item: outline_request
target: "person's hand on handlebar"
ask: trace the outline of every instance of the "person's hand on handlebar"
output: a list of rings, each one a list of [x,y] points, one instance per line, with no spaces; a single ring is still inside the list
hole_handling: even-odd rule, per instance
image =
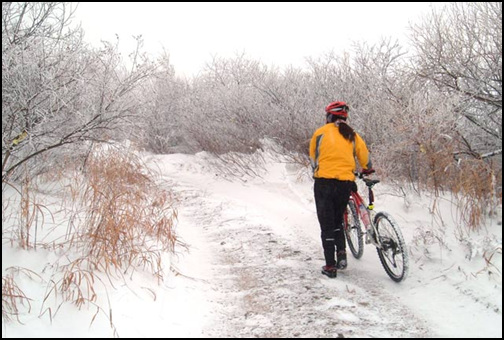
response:
[[[372,174],[376,172],[375,171],[373,168],[368,168],[370,169],[363,169],[361,172],[361,174],[367,176]]]

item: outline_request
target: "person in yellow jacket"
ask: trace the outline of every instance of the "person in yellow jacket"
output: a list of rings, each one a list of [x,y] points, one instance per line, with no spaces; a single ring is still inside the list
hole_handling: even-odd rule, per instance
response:
[[[310,143],[310,159],[313,171],[314,182],[314,192],[317,214],[321,229],[322,243],[326,265],[322,267],[322,273],[331,278],[337,277],[337,269],[343,269],[347,266],[345,237],[342,225],[344,212],[348,203],[351,191],[356,190],[355,173],[357,169],[356,157],[364,175],[374,172],[366,144],[359,134],[354,131],[347,123],[349,108],[345,102],[341,101],[331,102],[325,109],[326,115],[326,124],[315,131]],[[337,250],[337,263],[335,259],[335,250]]]

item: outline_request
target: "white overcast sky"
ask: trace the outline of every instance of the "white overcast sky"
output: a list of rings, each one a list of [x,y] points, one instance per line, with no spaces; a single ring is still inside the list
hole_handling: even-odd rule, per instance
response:
[[[114,41],[118,34],[122,53],[130,52],[134,47],[133,35],[143,35],[145,42],[145,50],[155,56],[164,49],[170,54],[170,60],[178,74],[193,75],[202,69],[205,63],[211,61],[212,56],[231,57],[243,52],[248,56],[270,65],[284,66],[291,65],[302,67],[306,57],[318,57],[329,51],[351,50],[351,43],[356,41],[374,43],[382,37],[394,37],[405,43],[408,24],[419,20],[421,16],[430,12],[433,5],[428,2],[406,2],[356,3],[338,2],[308,3],[304,2],[258,3],[230,3],[216,2],[210,3],[174,2],[164,3],[136,2],[96,3],[80,2],[73,22],[81,24],[85,32],[85,40],[96,45],[102,40]]]

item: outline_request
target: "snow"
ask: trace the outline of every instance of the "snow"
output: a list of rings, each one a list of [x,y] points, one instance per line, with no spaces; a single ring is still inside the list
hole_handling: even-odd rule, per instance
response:
[[[410,250],[410,266],[408,278],[399,284],[392,281],[382,268],[375,249],[368,244],[360,261],[349,256],[349,267],[334,280],[321,275],[320,268],[324,263],[313,195],[313,183],[308,169],[263,156],[268,160],[259,177],[234,178],[210,165],[211,155],[200,154],[144,155],[145,162],[160,173],[160,185],[174,192],[177,200],[178,220],[176,225],[178,236],[188,247],[178,247],[175,256],[165,256],[175,271],[165,270],[164,281],[158,282],[150,274],[140,270],[123,278],[106,278],[97,273],[95,288],[99,297],[94,305],[75,306],[49,294],[51,280],[55,280],[56,264],[63,256],[48,247],[24,250],[12,245],[7,234],[3,232],[2,261],[2,277],[9,273],[30,300],[31,311],[20,306],[19,322],[3,320],[2,337],[329,337],[433,337],[502,338],[502,214],[493,219],[480,232],[467,234],[457,221],[454,207],[448,198],[436,202],[444,223],[431,213],[433,202],[429,195],[409,193],[406,197],[396,194],[393,186],[383,182],[376,186],[376,211],[388,211],[399,224]],[[37,199],[55,214],[45,223],[54,227],[47,239],[65,234],[67,227],[60,213],[62,198],[55,194],[56,185],[38,193]],[[8,188],[3,192],[2,203],[10,202],[9,209],[15,209],[15,192]],[[3,216],[4,231],[17,223],[13,215]],[[485,261],[493,253],[490,264]]]

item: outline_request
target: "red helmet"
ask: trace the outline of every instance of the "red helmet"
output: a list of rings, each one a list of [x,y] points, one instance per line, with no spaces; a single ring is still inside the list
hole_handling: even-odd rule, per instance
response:
[[[348,118],[348,116],[349,108],[345,102],[341,101],[337,101],[329,104],[325,109],[326,113],[328,114],[332,114],[338,116],[345,117],[343,118]]]

